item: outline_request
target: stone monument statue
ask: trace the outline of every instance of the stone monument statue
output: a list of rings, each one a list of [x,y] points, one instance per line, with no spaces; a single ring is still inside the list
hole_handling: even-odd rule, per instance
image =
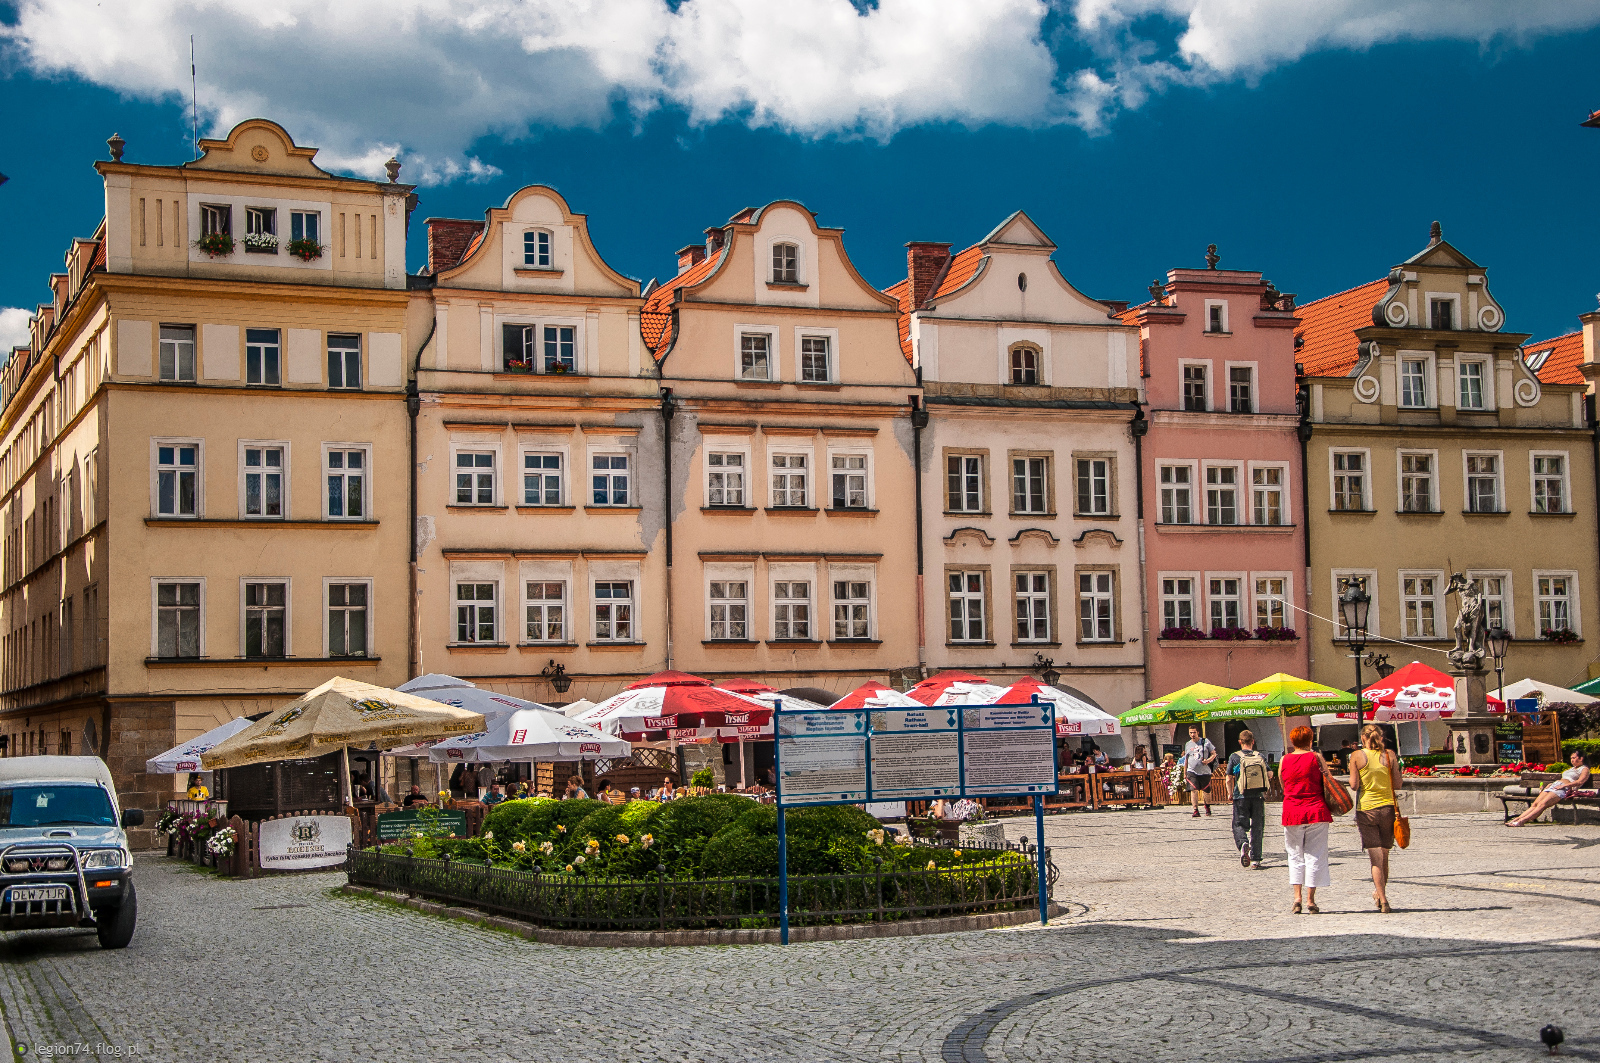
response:
[[[1447,653],[1454,677],[1455,710],[1450,720],[1450,746],[1456,764],[1486,765],[1496,762],[1494,739],[1495,718],[1488,713],[1484,662],[1487,655],[1488,626],[1485,600],[1480,582],[1461,573],[1452,573],[1445,592],[1457,597],[1457,613],[1453,628],[1454,645]]]
[[[1458,672],[1482,672],[1487,650],[1488,629],[1482,588],[1479,580],[1469,578],[1461,573],[1453,573],[1445,591],[1458,597],[1457,615],[1454,625],[1454,646],[1446,654]]]

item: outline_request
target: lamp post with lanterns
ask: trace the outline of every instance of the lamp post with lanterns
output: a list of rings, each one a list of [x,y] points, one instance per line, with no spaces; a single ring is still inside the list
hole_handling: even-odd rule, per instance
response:
[[[1505,661],[1512,638],[1511,633],[1501,626],[1497,625],[1488,632],[1486,640],[1489,653],[1493,659],[1497,680],[1497,692],[1502,702],[1505,702],[1504,685],[1504,669]]]
[[[1365,580],[1357,577],[1340,579],[1341,593],[1339,601],[1340,616],[1344,625],[1347,644],[1355,661],[1358,733],[1364,723],[1364,701],[1361,669],[1362,659],[1368,635],[1368,623],[1371,600],[1365,589]]]
[[[571,688],[573,678],[566,674],[564,665],[558,664],[552,659],[546,667],[541,671],[540,676],[548,680],[557,694],[564,694]]]

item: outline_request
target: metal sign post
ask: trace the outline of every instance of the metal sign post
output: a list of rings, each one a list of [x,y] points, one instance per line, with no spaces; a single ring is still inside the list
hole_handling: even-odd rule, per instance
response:
[[[1038,890],[1041,925],[1048,925],[1048,913],[1049,897],[1047,891],[1047,877],[1045,865],[1044,824],[1044,812],[1043,795],[1035,795],[1033,800],[1036,828]]]

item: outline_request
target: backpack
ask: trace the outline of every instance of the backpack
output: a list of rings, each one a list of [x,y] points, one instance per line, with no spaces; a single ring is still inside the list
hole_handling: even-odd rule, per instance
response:
[[[1259,751],[1240,749],[1237,754],[1239,758],[1238,787],[1239,791],[1264,790],[1269,787],[1269,770],[1266,760]]]

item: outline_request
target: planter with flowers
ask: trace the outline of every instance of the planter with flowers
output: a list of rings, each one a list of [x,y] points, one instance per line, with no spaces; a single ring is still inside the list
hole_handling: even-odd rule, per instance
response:
[[[204,234],[195,241],[195,245],[198,250],[212,258],[231,256],[235,248],[235,241],[231,234],[218,232]]]
[[[305,262],[310,262],[321,257],[325,250],[325,246],[313,239],[307,238],[302,238],[289,241],[286,249],[289,254]]]
[[[261,233],[250,233],[243,238],[243,244],[248,253],[277,254],[279,247],[279,243],[277,237],[271,234]]]
[[[534,371],[534,365],[532,361],[528,359],[516,359],[512,358],[505,361],[505,371],[509,373],[524,374],[532,374]]]
[[[1240,641],[1252,639],[1252,632],[1248,629],[1235,626],[1231,627],[1215,626],[1210,630],[1210,639],[1224,641]]]
[[[1169,626],[1161,630],[1159,638],[1163,640],[1180,641],[1197,641],[1210,638],[1205,631],[1193,626]]]
[[[1580,641],[1578,634],[1567,627],[1548,631],[1541,634],[1540,638],[1548,642],[1559,644],[1568,644]]]

